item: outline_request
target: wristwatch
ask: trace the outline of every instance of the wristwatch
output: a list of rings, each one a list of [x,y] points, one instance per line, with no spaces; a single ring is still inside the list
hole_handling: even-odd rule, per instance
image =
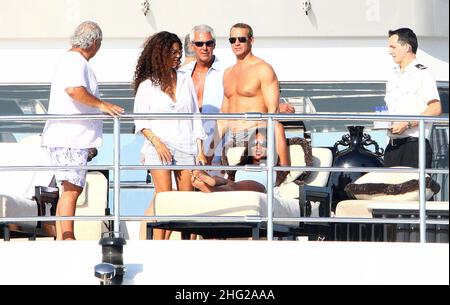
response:
[[[411,129],[413,127],[411,122],[408,122],[407,127],[407,129]]]

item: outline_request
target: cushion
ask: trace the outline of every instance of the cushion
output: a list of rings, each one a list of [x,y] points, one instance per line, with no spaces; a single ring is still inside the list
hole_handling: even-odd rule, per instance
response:
[[[38,209],[36,201],[19,196],[8,195],[0,193],[0,217],[31,217],[38,216]],[[31,222],[20,222],[20,224],[23,229],[28,228],[35,229],[37,222],[33,221]]]
[[[48,186],[53,178],[53,171],[34,171],[30,170],[16,171],[1,170],[0,173],[0,194],[5,194],[32,199],[35,194],[35,186]],[[0,165],[11,166],[48,166],[51,164],[46,149],[38,145],[30,143],[0,143]]]
[[[354,182],[349,184],[345,187],[345,191],[352,197],[361,200],[388,200],[415,201],[419,200],[419,173],[389,173],[374,172],[363,175]],[[426,199],[429,200],[432,196],[440,191],[440,186],[434,180],[427,176],[426,181]]]
[[[295,137],[287,140],[289,145],[291,162],[291,166],[313,166],[313,161],[312,150],[309,141],[299,137]],[[223,165],[237,165],[242,161],[242,157],[246,154],[246,147],[231,147],[226,149],[226,156],[223,156],[222,161]],[[284,183],[288,183],[295,182],[299,183],[307,178],[310,174],[310,172],[304,171],[293,171],[287,172],[278,172],[278,177],[283,176],[280,180]]]
[[[394,201],[396,202],[388,201],[362,200],[345,200],[338,203],[336,207],[336,217],[361,218],[373,218],[372,210],[377,209],[409,210],[419,210],[419,203],[416,201]],[[430,201],[426,203],[426,207],[427,211],[437,211],[448,210],[449,202]]]
[[[319,147],[312,147],[313,163],[313,167],[331,167],[333,160],[333,154],[331,150],[327,148]],[[323,187],[327,186],[330,174],[330,171],[322,171],[318,172],[311,172],[308,177],[305,178],[305,184],[312,186]]]
[[[78,198],[76,210],[76,216],[104,216],[107,205],[108,197],[108,180],[101,172],[95,171],[90,171],[86,177],[86,186],[82,193]],[[107,231],[105,224],[108,222],[102,221],[76,221],[74,224],[75,235],[78,240],[97,240],[101,238],[101,233]]]
[[[312,166],[313,164],[312,150],[311,147],[310,142],[302,138],[295,137],[288,139],[288,143],[290,151],[291,165],[294,166]],[[311,173],[307,171],[297,171],[291,170],[287,175],[283,182],[284,183],[288,183],[298,181],[304,181]]]
[[[218,192],[207,193],[199,192],[170,191],[168,192],[161,192],[156,195],[154,207],[156,216],[254,216],[267,217],[267,194],[250,191],[240,191]],[[298,200],[287,198],[281,198],[275,195],[273,205],[274,217],[281,218],[300,217],[300,212]],[[293,222],[276,222],[276,223],[290,226],[297,227],[299,223]]]

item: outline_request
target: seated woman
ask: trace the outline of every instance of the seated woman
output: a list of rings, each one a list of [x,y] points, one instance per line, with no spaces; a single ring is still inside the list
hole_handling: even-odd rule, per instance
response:
[[[251,171],[239,170],[235,172],[229,172],[229,179],[226,179],[219,176],[211,176],[204,171],[198,170],[192,170],[191,183],[197,189],[203,192],[237,191],[254,191],[264,193],[266,193],[267,185],[267,173],[264,171]],[[248,148],[238,165],[259,165],[266,162],[267,152],[267,140],[266,136],[267,132],[266,128],[259,128],[249,137]],[[278,181],[282,181],[287,173],[279,173],[276,184],[279,185]]]

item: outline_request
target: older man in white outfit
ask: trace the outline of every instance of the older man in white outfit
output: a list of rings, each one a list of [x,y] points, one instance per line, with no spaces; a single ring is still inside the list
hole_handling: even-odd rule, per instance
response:
[[[48,114],[92,114],[105,113],[113,116],[123,113],[123,108],[99,99],[99,92],[96,78],[94,72],[89,64],[89,60],[95,56],[100,48],[102,39],[102,31],[96,23],[91,21],[85,21],[77,27],[71,39],[72,47],[62,57],[57,67],[51,87],[49,107]],[[87,164],[89,148],[99,148],[102,144],[102,120],[78,120],[48,120],[45,126],[42,137],[42,145],[48,148],[52,160],[52,164],[56,166],[83,166]],[[56,181],[62,186],[62,193],[57,205],[56,216],[75,216],[76,202],[85,185],[87,170],[56,170]],[[57,221],[56,226],[57,240],[74,240],[74,221]]]

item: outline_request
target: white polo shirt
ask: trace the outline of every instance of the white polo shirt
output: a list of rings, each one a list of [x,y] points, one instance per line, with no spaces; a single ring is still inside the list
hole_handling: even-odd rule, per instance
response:
[[[436,82],[429,71],[426,67],[418,63],[416,58],[402,72],[399,66],[394,67],[392,74],[387,82],[385,101],[390,114],[395,115],[420,115],[427,109],[428,103],[432,100],[440,100],[436,84]],[[415,127],[407,130],[402,134],[398,135],[388,134],[392,138],[419,137],[419,128]],[[426,137],[429,138],[432,124],[428,123],[426,126]]]
[[[211,67],[206,74],[203,96],[203,101],[201,113],[218,113],[220,112],[224,96],[223,79],[224,70],[221,68],[221,64],[217,56],[214,56],[214,61]],[[205,141],[204,145],[205,153],[207,152],[214,133],[216,120],[203,120],[203,127],[208,137]],[[180,70],[184,71],[191,76],[196,65],[196,61],[194,61],[180,68]],[[221,156],[221,148],[219,144],[216,150],[216,156]]]
[[[97,81],[94,73],[88,62],[80,53],[73,51],[68,51],[62,57],[57,67],[51,87],[48,114],[98,114],[102,112],[97,108],[91,107],[76,101],[69,96],[65,91],[66,88],[75,87],[85,87],[88,92],[97,97],[99,97]],[[77,148],[79,149],[95,147],[100,147],[102,143],[102,120],[48,120],[45,125],[42,137],[42,146],[53,147]]]
[[[171,97],[162,91],[159,86],[155,86],[150,80],[143,81],[139,86],[135,97],[134,108],[134,113],[199,113],[196,94],[193,82],[189,74],[178,70],[177,75],[176,102],[173,101]],[[135,130],[136,134],[140,133],[142,129],[149,129],[168,146],[169,149],[175,149],[188,154],[197,155],[197,148],[196,139],[204,140],[206,136],[200,120],[183,120],[135,120],[136,129]],[[146,139],[140,152],[145,154],[149,146],[153,145]]]

